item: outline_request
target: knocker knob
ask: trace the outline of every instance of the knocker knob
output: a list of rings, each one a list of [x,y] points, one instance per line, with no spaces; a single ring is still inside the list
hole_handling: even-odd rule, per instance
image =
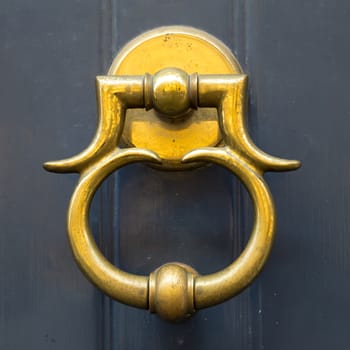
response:
[[[197,74],[189,75],[183,70],[176,68],[167,68],[159,71],[152,77],[151,75],[146,75],[145,100],[147,109],[154,108],[157,112],[173,119],[177,119],[185,114],[192,108],[197,108]]]
[[[198,274],[194,269],[187,265],[179,263],[167,263],[156,270],[150,275],[149,282],[149,307],[150,311],[156,313],[165,319],[172,321],[178,321],[189,317],[194,314],[195,310],[194,295],[194,282],[195,278]]]

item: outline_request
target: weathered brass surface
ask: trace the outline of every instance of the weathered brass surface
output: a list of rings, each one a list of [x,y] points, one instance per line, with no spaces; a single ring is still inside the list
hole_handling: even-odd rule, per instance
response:
[[[261,270],[269,254],[275,233],[275,213],[272,196],[262,175],[267,171],[295,170],[301,165],[298,161],[276,158],[265,153],[254,145],[247,132],[245,122],[245,113],[247,102],[247,76],[242,74],[189,74],[179,68],[170,67],[159,70],[155,75],[113,75],[97,77],[97,98],[99,109],[99,124],[95,137],[86,150],[76,156],[65,160],[45,163],[44,167],[49,171],[60,172],[80,172],[80,178],[71,200],[68,212],[68,234],[75,258],[83,272],[101,290],[118,301],[140,308],[147,308],[166,319],[175,321],[189,317],[196,310],[220,303],[232,297],[249,285]],[[203,162],[219,164],[238,176],[248,191],[254,204],[255,220],[251,236],[245,248],[237,260],[224,269],[213,274],[202,276],[190,267],[179,263],[172,263],[161,266],[148,277],[130,274],[119,269],[106,260],[95,243],[88,222],[90,204],[99,185],[109,174],[127,164],[140,161],[151,162],[165,169],[174,168],[180,169],[186,164],[197,164]],[[157,109],[162,115],[159,119],[165,125],[172,125],[179,119],[190,120],[192,116],[188,109],[210,107],[217,111],[217,120],[210,120],[216,125],[202,134],[204,146],[210,145],[218,129],[222,137],[222,145],[215,147],[198,147],[198,134],[194,133],[193,146],[189,143],[179,152],[170,153],[171,140],[163,146],[167,151],[161,154],[162,140],[169,135],[165,132],[157,142],[147,143],[148,134],[139,134],[137,144],[142,141],[150,149],[135,148],[119,148],[128,109],[135,108]],[[159,129],[159,122],[145,124],[144,130],[150,130],[152,125]],[[182,133],[175,126],[171,133]],[[173,156],[169,166],[169,153]],[[115,63],[110,71],[116,71]],[[155,150],[151,145],[158,145]],[[220,140],[216,138],[214,145]],[[156,50],[157,45],[150,50]]]

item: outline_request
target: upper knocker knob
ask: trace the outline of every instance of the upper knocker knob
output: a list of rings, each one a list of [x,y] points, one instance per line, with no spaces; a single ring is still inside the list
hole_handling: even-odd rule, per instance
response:
[[[195,101],[192,101],[191,95],[192,96],[197,84],[193,84],[194,76],[190,76],[183,70],[176,68],[168,68],[158,71],[153,77],[152,87],[151,90],[151,102],[152,106],[156,111],[173,119],[181,117],[188,112],[191,107],[196,108],[197,107]],[[196,97],[192,99],[196,99]]]

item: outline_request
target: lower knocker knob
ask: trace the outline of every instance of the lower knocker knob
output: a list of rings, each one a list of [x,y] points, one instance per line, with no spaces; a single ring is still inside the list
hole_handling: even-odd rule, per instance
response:
[[[169,263],[162,266],[150,274],[149,283],[149,307],[150,311],[156,313],[163,318],[172,321],[179,321],[190,317],[195,313],[194,296],[194,285],[195,277],[199,274],[189,266],[179,263]]]

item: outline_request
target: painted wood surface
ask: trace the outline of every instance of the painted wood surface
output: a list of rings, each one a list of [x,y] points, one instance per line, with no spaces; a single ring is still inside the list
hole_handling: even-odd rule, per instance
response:
[[[348,43],[350,4],[346,0],[284,1],[225,0],[216,2],[206,0],[182,1],[138,0],[38,1],[4,0],[0,2],[0,75],[2,79],[0,94],[0,156],[2,167],[0,175],[0,349],[95,349],[103,350],[146,349],[261,349],[349,349],[350,337],[348,330],[350,303],[350,187],[349,183],[350,161],[346,151],[349,147],[350,111],[347,100],[350,53]],[[70,195],[77,180],[76,176],[48,174],[41,169],[42,162],[75,154],[86,146],[94,133],[96,117],[94,76],[105,73],[117,50],[130,39],[148,29],[171,24],[184,24],[204,29],[224,41],[235,53],[250,79],[249,125],[254,141],[269,153],[302,160],[303,168],[295,173],[268,174],[267,179],[275,198],[278,220],[277,237],[270,260],[259,279],[247,290],[231,301],[217,307],[202,311],[187,323],[172,325],[144,311],[123,306],[104,297],[83,277],[74,263],[66,236],[65,215]],[[106,180],[94,200],[90,221],[98,243],[109,259],[126,270],[136,273],[148,273],[164,262],[178,260],[189,263],[203,274],[226,266],[242,250],[252,224],[251,205],[246,192],[230,174],[216,166],[180,173],[160,172],[142,165],[131,165]]]

